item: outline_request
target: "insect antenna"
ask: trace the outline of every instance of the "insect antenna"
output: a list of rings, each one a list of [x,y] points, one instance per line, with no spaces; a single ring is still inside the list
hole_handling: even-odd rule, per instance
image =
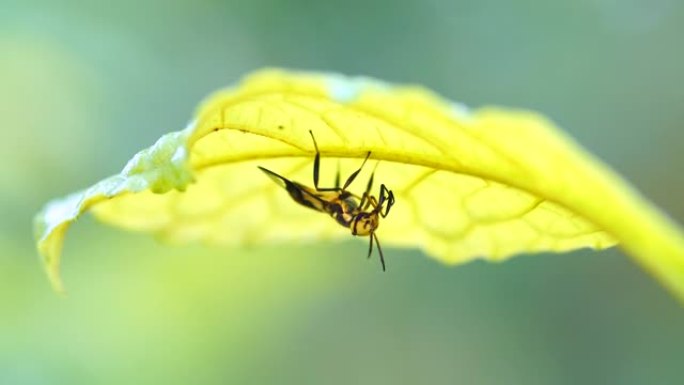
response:
[[[369,248],[367,258],[370,259],[372,253],[373,247],[373,238],[371,235],[369,242]]]
[[[386,271],[385,260],[384,262],[384,257],[380,243],[374,231],[372,234],[371,232],[371,246],[372,244],[372,239],[374,238],[377,245],[377,248],[379,253],[380,259],[382,266],[382,270],[385,271]]]

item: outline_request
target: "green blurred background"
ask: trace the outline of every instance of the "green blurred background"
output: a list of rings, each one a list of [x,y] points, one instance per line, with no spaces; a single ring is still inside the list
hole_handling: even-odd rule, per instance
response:
[[[31,220],[42,204],[119,171],[130,157],[164,133],[184,127],[197,103],[208,93],[259,67],[276,66],[369,75],[396,82],[423,84],[467,105],[497,104],[537,109],[549,115],[596,155],[604,159],[679,223],[684,222],[684,129],[684,48],[684,4],[678,0],[458,1],[423,0],[387,1],[119,1],[90,6],[81,1],[0,1],[0,209],[0,384],[224,384],[228,383],[329,384],[665,384],[684,383],[684,308],[619,250],[519,257],[503,264],[478,262],[455,268],[444,267],[416,251],[386,249],[389,271],[383,275],[375,262],[364,261],[365,244],[351,241],[338,245],[240,250],[160,244],[150,237],[101,226],[87,216],[71,229],[65,248],[64,277],[71,294],[64,300],[50,290],[33,247]]]

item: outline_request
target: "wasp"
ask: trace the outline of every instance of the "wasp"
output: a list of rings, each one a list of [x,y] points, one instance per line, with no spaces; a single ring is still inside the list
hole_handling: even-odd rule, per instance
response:
[[[320,153],[313,132],[309,131],[316,151],[313,168],[313,188],[304,185],[290,180],[261,166],[257,167],[287,191],[294,201],[308,208],[330,215],[340,225],[350,229],[353,236],[370,236],[368,254],[367,258],[371,258],[374,242],[377,247],[383,271],[385,271],[385,262],[381,246],[376,233],[380,221],[380,217],[385,218],[388,214],[395,201],[393,193],[382,183],[378,199],[370,193],[373,183],[375,171],[370,175],[365,191],[361,197],[347,190],[347,189],[361,171],[371,155],[369,150],[360,167],[348,177],[342,187],[340,187],[340,173],[338,168],[335,180],[335,187],[329,188],[319,187]]]

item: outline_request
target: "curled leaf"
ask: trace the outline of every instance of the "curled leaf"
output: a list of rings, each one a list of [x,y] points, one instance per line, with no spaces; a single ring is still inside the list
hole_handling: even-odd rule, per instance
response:
[[[365,168],[350,189],[360,195],[374,166],[376,184],[384,183],[395,192],[396,204],[377,232],[385,246],[421,248],[430,256],[447,263],[459,263],[478,258],[501,260],[520,253],[571,250],[586,247],[601,249],[617,244],[679,296],[684,299],[684,238],[679,230],[612,171],[581,148],[545,118],[533,112],[489,107],[473,110],[445,100],[422,88],[393,86],[373,79],[343,77],[339,75],[263,70],[248,77],[236,87],[215,93],[201,105],[195,119],[185,130],[164,135],[156,144],[136,155],[119,175],[110,177],[81,192],[49,203],[35,219],[38,248],[54,286],[60,289],[59,270],[60,251],[67,226],[83,212],[90,210],[102,221],[133,230],[151,232],[173,242],[201,241],[219,244],[236,245],[348,238],[351,233],[330,219],[295,204],[284,191],[256,168],[261,165],[301,184],[311,185],[314,147],[308,130],[314,132],[322,157],[320,186],[332,186],[338,166],[343,177],[350,174],[370,150],[372,167]]]

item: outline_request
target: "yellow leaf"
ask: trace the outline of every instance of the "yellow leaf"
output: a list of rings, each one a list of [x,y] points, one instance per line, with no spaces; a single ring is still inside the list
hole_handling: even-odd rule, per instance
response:
[[[263,70],[248,77],[236,87],[217,92],[201,105],[195,118],[185,130],[164,135],[156,144],[136,155],[120,174],[104,180],[88,189],[48,204],[35,220],[38,248],[54,286],[61,290],[58,267],[66,227],[84,211],[91,210],[102,221],[133,230],[151,232],[175,243],[198,241],[229,245],[349,238],[352,234],[332,219],[294,203],[285,191],[256,168],[260,165],[298,182],[311,186],[314,149],[309,130],[314,134],[322,155],[320,186],[332,186],[338,166],[344,178],[357,168],[369,150],[372,159],[349,189],[360,195],[374,166],[376,185],[383,183],[393,190],[397,201],[388,217],[382,221],[377,233],[384,246],[421,248],[430,256],[447,263],[459,263],[478,258],[502,260],[519,253],[571,250],[584,247],[602,249],[619,243],[623,249],[677,295],[684,299],[684,238],[679,230],[612,171],[581,148],[545,118],[533,112],[498,108],[471,109],[442,99],[424,88],[394,86],[367,78],[348,78],[341,75]]]

